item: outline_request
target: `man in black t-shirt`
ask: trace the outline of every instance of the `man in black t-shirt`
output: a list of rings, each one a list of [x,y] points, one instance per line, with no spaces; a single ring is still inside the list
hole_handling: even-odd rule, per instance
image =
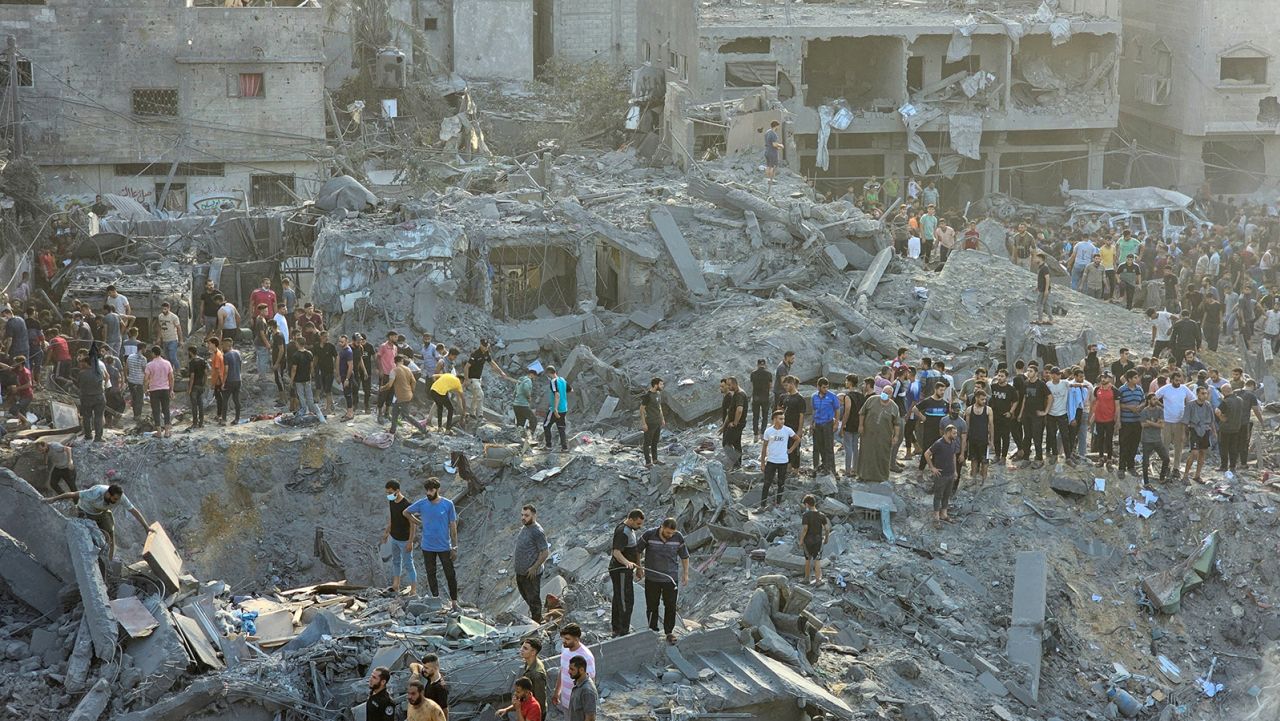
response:
[[[949,386],[945,379],[937,379],[933,386],[933,395],[918,401],[915,405],[912,412],[920,423],[921,437],[920,449],[928,449],[942,434],[941,422],[949,413],[950,405],[946,399],[946,392]],[[921,471],[925,470],[926,462],[923,453],[918,462],[918,467]]]
[[[1034,446],[1036,457],[1032,467],[1037,469],[1043,465],[1043,446],[1045,419],[1051,400],[1048,385],[1038,377],[1038,368],[1029,367],[1027,371],[1026,383],[1023,390],[1021,408],[1021,418],[1024,428],[1024,437],[1028,446]],[[1029,448],[1024,448],[1021,454],[1025,457],[1029,456]]]
[[[797,438],[802,440],[805,414],[808,408],[808,403],[798,392],[799,379],[792,375],[788,375],[783,378],[784,393],[779,397],[778,408],[784,411],[784,425],[790,428],[795,433]],[[801,459],[801,442],[796,442],[789,452],[789,465],[794,472],[799,470]]]
[[[1036,271],[1037,279],[1036,289],[1037,295],[1037,311],[1035,324],[1052,324],[1052,309],[1050,303],[1051,279],[1046,255],[1041,251],[1036,257],[1037,267]]]
[[[613,534],[608,572],[612,583],[611,624],[614,638],[630,634],[630,624],[634,608],[634,578],[639,560],[640,536],[645,517],[643,511],[635,509],[628,514],[627,518],[616,527]]]
[[[765,359],[758,359],[756,368],[750,375],[753,438],[754,442],[759,442],[762,434],[769,422],[771,413],[770,394],[773,375],[766,367],[767,363]]]
[[[816,509],[817,502],[815,496],[808,494],[803,498],[804,510],[801,516],[801,527],[797,542],[803,547],[805,561],[804,582],[810,585],[820,585],[823,581],[821,566],[821,551],[830,533],[830,524],[828,518]]]
[[[745,426],[747,407],[747,396],[740,390],[737,378],[732,376],[721,380],[722,404],[722,423],[720,429],[723,447],[726,449],[729,462],[729,470],[741,468],[742,446],[742,436]]]
[[[325,416],[315,401],[312,383],[313,378],[314,356],[302,343],[300,338],[294,336],[290,343],[292,350],[289,356],[291,371],[290,378],[296,393],[299,403],[296,415],[300,417],[308,413],[314,413],[323,424]]]
[[[217,326],[217,314],[221,304],[218,300],[222,295],[215,285],[213,279],[206,279],[205,288],[201,295],[201,313],[204,324],[204,336],[209,337]]]
[[[189,359],[187,367],[189,382],[189,399],[191,410],[191,424],[188,431],[204,427],[204,413],[203,400],[206,387],[209,368],[209,362],[199,355],[197,347],[189,346],[187,350]]]
[[[995,433],[994,452],[997,462],[1002,463],[1006,460],[1010,447],[1010,439],[1015,421],[1014,409],[1018,399],[1018,394],[1015,386],[1009,383],[1007,370],[1001,369],[996,372],[996,377],[989,390],[989,403],[994,422]]]
[[[311,349],[314,360],[314,385],[318,394],[324,401],[324,409],[326,414],[332,413],[332,393],[337,355],[337,349],[329,340],[328,331],[320,331],[317,342]]]
[[[388,524],[382,535],[380,543],[384,545],[391,541],[390,565],[393,579],[392,590],[398,599],[402,578],[408,582],[411,598],[416,598],[416,571],[413,560],[414,542],[413,544],[414,527],[403,513],[411,504],[401,491],[399,481],[389,479],[384,486],[389,509]]]
[[[484,395],[482,380],[483,372],[486,364],[490,366],[506,380],[510,380],[509,376],[492,359],[488,339],[481,339],[477,348],[470,355],[463,368],[463,395],[465,406],[477,419],[481,417]]]

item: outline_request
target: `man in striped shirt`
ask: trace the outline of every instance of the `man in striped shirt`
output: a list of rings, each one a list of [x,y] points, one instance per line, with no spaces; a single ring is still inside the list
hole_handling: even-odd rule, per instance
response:
[[[1131,369],[1124,374],[1125,383],[1118,389],[1116,396],[1120,411],[1119,452],[1119,472],[1122,479],[1127,472],[1137,475],[1135,458],[1141,438],[1141,409],[1145,399],[1145,393],[1139,382],[1139,372]]]
[[[144,379],[145,369],[148,361],[143,352],[143,347],[140,343],[126,359],[126,378],[130,391],[133,417],[135,422],[140,422],[144,396]]]

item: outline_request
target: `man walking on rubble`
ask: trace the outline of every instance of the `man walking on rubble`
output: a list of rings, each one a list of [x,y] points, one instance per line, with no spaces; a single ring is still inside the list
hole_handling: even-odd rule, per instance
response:
[[[412,522],[421,525],[421,547],[429,588],[433,597],[440,597],[436,569],[437,561],[442,565],[450,600],[450,610],[458,610],[456,577],[454,570],[454,562],[457,556],[457,515],[453,502],[440,496],[440,480],[432,476],[424,482],[426,497],[415,502],[403,511],[403,515]]]
[[[92,519],[107,539],[108,559],[115,559],[114,518],[112,512],[113,506],[120,505],[132,515],[143,528],[146,534],[149,525],[145,518],[124,494],[122,487],[116,484],[107,485],[101,484],[77,491],[73,491],[42,499],[43,503],[49,504],[68,499],[76,501],[77,517]]]
[[[535,432],[536,422],[532,407],[533,380],[537,375],[537,371],[530,367],[523,376],[515,382],[513,400],[513,411],[515,416],[516,428],[519,430],[522,442],[531,438]],[[431,361],[433,368],[435,361]]]
[[[535,623],[542,624],[541,570],[549,555],[549,544],[544,530],[537,520],[537,509],[531,504],[525,504],[522,508],[520,517],[522,526],[516,538],[513,560],[517,590],[528,606],[530,617]]]
[[[1036,254],[1033,266],[1037,279],[1036,283],[1037,305],[1036,319],[1034,323],[1038,324],[1053,325],[1053,314],[1050,299],[1051,288],[1052,284],[1046,254],[1041,251]]]
[[[558,428],[561,450],[567,452],[566,419],[568,408],[568,402],[567,395],[569,388],[567,381],[559,376],[554,366],[547,366],[545,370],[549,378],[548,409],[543,425],[544,433],[544,448],[550,451],[552,447],[552,425]]]
[[[677,608],[679,585],[687,586],[689,582],[689,553],[683,536],[677,529],[676,518],[666,518],[659,527],[645,531],[640,540],[640,550],[647,616],[650,629],[657,632],[659,617],[658,613],[659,603],[663,606],[662,623],[667,642],[672,645],[677,641],[674,632]],[[680,573],[678,586],[676,577],[678,568]]]

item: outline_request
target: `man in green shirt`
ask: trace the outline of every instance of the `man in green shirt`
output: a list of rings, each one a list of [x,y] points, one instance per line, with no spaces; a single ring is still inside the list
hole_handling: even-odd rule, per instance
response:
[[[1141,245],[1140,241],[1132,235],[1132,230],[1125,229],[1117,244],[1117,248],[1116,263],[1124,263],[1133,254],[1135,262],[1137,260]]]
[[[515,385],[513,405],[516,421],[516,426],[521,432],[522,438],[534,433],[535,421],[531,406],[531,398],[533,387],[533,379],[538,372],[531,368],[527,370],[526,375],[518,380]]]
[[[519,649],[519,655],[524,664],[519,676],[528,678],[533,686],[533,696],[538,701],[542,711],[542,718],[545,719],[547,706],[547,675],[544,664],[540,657],[542,646],[541,640],[532,636],[525,639]]]

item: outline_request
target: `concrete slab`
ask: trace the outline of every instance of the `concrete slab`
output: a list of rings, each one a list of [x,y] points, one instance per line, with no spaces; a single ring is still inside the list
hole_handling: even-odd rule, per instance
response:
[[[98,561],[100,551],[105,540],[98,528],[91,521],[84,519],[72,519],[65,524],[65,535],[81,596],[84,613],[89,622],[95,655],[106,662],[115,657],[115,646],[118,639],[118,624],[110,608],[108,594]]]
[[[858,297],[865,296],[869,298],[873,295],[875,290],[892,260],[894,252],[892,247],[886,247],[876,254],[857,287],[854,297],[855,302]]]
[[[611,395],[606,397],[595,417],[595,422],[599,423],[613,416],[620,402],[618,398]]]
[[[629,322],[633,323],[645,330],[652,330],[663,318],[663,314],[657,309],[638,309],[631,314],[628,318]]]
[[[621,637],[607,640],[590,647],[595,658],[598,673],[604,676],[639,672],[643,669],[658,662],[662,649],[667,647],[658,634],[646,628]],[[637,603],[642,605],[642,595],[637,595]],[[547,672],[550,678],[550,666]]]
[[[151,634],[145,637],[131,640],[126,646],[126,650],[134,660],[134,664],[143,674],[144,680],[140,687],[145,698],[153,702],[165,696],[174,686],[192,661],[179,636],[169,612],[158,597],[152,596],[144,600],[144,604],[157,621],[157,625]]]
[[[60,615],[59,593],[64,584],[35,558],[19,540],[0,529],[0,587],[8,590],[10,594],[41,613],[47,612]]]
[[[73,644],[71,654],[67,662],[67,668],[63,685],[66,690],[71,693],[79,693],[85,688],[93,656],[92,645],[87,617],[82,617]]]
[[[994,676],[988,672],[984,672],[976,679],[982,687],[995,696],[1003,698],[1008,695],[1008,690],[1002,682]]]
[[[0,528],[24,545],[28,553],[45,568],[64,583],[75,583],[77,578],[65,543],[50,542],[50,539],[64,538],[67,520],[54,505],[43,503],[41,494],[26,481],[7,468],[0,468]],[[71,514],[71,503],[62,506]]]
[[[153,522],[149,528],[142,555],[154,574],[164,582],[167,592],[174,593],[180,589],[180,578],[185,572],[182,559],[178,554],[175,545],[159,522]]]
[[[754,212],[745,209],[743,212],[747,232],[752,249],[759,249],[763,247],[763,238],[757,217]]]
[[[842,252],[840,248],[833,244],[830,244],[824,247],[824,253],[831,262],[837,271],[843,271],[849,266],[849,262]]]
[[[689,291],[696,295],[707,295],[709,291],[701,272],[700,264],[692,254],[687,242],[669,211],[662,207],[656,207],[651,210],[650,217],[659,235],[662,239],[679,275]]]
[[[1006,653],[1010,661],[1026,671],[1025,687],[1033,702],[1038,698],[1039,681],[1042,658],[1042,645],[1040,637],[1040,628],[1044,621],[1047,587],[1047,558],[1041,551],[1019,552],[1016,558],[1012,617],[1006,647]]]
[[[112,686],[107,678],[102,678],[97,681],[89,692],[80,701],[72,712],[67,721],[98,721],[102,715],[110,701],[112,693]]]
[[[408,653],[407,649],[403,646],[399,644],[380,647],[374,655],[368,664],[370,668],[374,668],[383,666],[394,672],[406,667],[406,657]]]
[[[805,565],[804,557],[791,552],[786,546],[772,546],[766,552],[764,564],[799,572],[803,572]]]
[[[1049,470],[1049,484],[1050,488],[1062,495],[1076,496],[1081,497],[1088,496],[1090,492],[1090,488],[1080,479],[1067,476],[1063,476],[1056,473],[1052,470],[1053,466],[1046,466]]]
[[[977,670],[973,664],[957,654],[944,650],[940,650],[938,658],[940,662],[952,669],[962,673],[977,675]]]
[[[834,241],[833,245],[838,248],[848,263],[847,269],[867,270],[874,264],[875,258],[872,254],[868,252],[860,245],[854,242],[847,240]]]
[[[136,596],[113,599],[110,604],[113,613],[122,626],[131,638],[137,638],[149,635],[158,624],[152,615]]]

